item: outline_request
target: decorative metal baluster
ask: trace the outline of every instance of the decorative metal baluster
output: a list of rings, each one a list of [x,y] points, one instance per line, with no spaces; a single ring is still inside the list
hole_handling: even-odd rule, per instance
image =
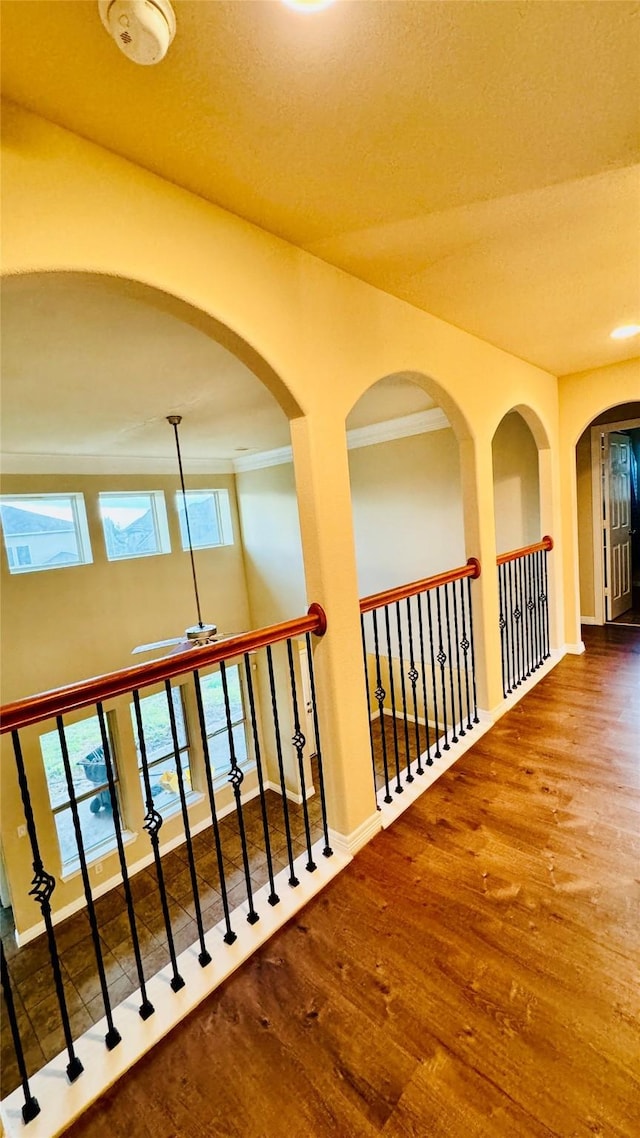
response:
[[[401,626],[400,602],[395,602],[398,641],[399,661],[403,716],[404,734],[406,754],[406,763],[407,769],[406,782],[410,783],[414,781],[414,777],[411,770],[411,766],[408,723],[406,697],[406,690],[404,670],[404,661],[403,644]]]
[[[543,591],[541,597],[543,607],[544,623],[544,641],[545,651],[544,658],[550,658],[550,638],[549,617],[548,594],[548,553],[546,549],[542,551],[543,579]]]
[[[389,686],[391,701],[393,735],[396,777],[396,785],[394,789],[396,794],[402,794],[404,789],[401,784],[399,754],[398,733],[397,726],[394,676],[393,675],[393,660],[391,642],[389,611],[389,606],[385,604],[384,611],[386,636],[388,657]]]
[[[312,856],[311,830],[310,829],[304,768],[304,749],[306,742],[305,737],[301,730],[296,685],[293,651],[291,639],[287,639],[287,649],[289,668],[291,696],[294,721],[294,734],[292,738],[292,743],[296,751],[300,784],[300,791],[302,799],[303,818],[308,857],[306,868],[309,872],[313,872],[317,867]]]
[[[419,674],[415,667],[414,652],[414,643],[411,610],[411,598],[407,597],[406,602],[408,629],[410,652],[410,666],[408,675],[412,688],[412,698],[414,713],[415,737],[417,759],[416,774],[421,775],[425,772],[422,765],[419,729],[419,722],[417,696],[416,686]],[[426,702],[425,704],[425,714],[426,712]]]
[[[171,682],[168,678],[164,684],[169,717],[172,742],[176,764],[176,772],[186,846],[189,871],[194,902],[194,909],[200,947],[198,958],[200,964],[203,968],[210,963],[212,958],[205,944],[203,923],[194,854],[190,828],[187,799],[182,765]]]
[[[446,630],[448,654],[449,666],[449,684],[451,700],[451,726],[452,730],[451,743],[458,743],[458,737],[456,733],[456,713],[454,689],[453,664],[454,664],[453,658],[451,636],[451,627],[449,597],[449,584],[445,582],[444,589],[444,595],[446,619]]]
[[[465,590],[464,580],[459,580],[459,591],[461,608],[462,637],[460,644],[464,654],[465,687],[467,711],[467,717],[466,730],[472,730],[468,664],[468,655],[470,644],[467,634],[466,621]]]
[[[275,889],[270,833],[264,784],[264,779],[255,705],[255,700],[251,670],[251,664],[249,654],[245,652],[244,660],[246,685],[249,699],[253,744],[259,787],[261,812],[270,891],[268,902],[272,907],[278,904],[280,899]]]
[[[282,800],[282,804],[287,848],[290,872],[289,883],[293,888],[299,885],[299,879],[295,876],[292,841],[284,770],[279,720],[277,706],[277,702],[271,645],[267,645],[266,650],[268,667],[273,720]]]
[[[522,683],[525,679],[523,633],[523,611],[520,568],[520,559],[513,562],[514,580],[514,589],[516,597],[516,609],[514,615],[517,622],[517,654],[518,682]]]
[[[79,1057],[75,1054],[58,952],[51,913],[51,899],[55,886],[55,880],[44,868],[40,852],[26,773],[18,731],[14,730],[12,734],[13,747],[27,830],[31,846],[34,875],[29,895],[34,897],[39,904],[45,926],[56,994],[60,1012],[65,1044],[69,1059],[66,1070],[70,1082],[74,1082],[84,1069]]]
[[[361,613],[360,619],[361,623],[361,633],[365,678],[365,682],[369,727],[374,787],[377,792],[377,773],[375,763],[375,758],[373,734],[371,703],[369,688],[370,683],[368,666],[365,629],[364,613]]]
[[[505,608],[503,587],[504,565],[498,564],[499,601],[500,613],[499,619],[499,623],[501,639],[501,653],[503,693],[505,699],[508,691],[507,686],[507,673],[506,656],[508,650],[506,646],[506,634],[507,622],[504,613]]]
[[[254,907],[252,886],[241,795],[241,786],[244,779],[244,774],[237,761],[233,732],[231,712],[225,661],[220,661],[220,672],[222,683],[230,755],[231,767],[228,778],[233,788],[241,845],[248,905],[247,922],[252,925],[259,921],[259,916]]]
[[[540,668],[542,661],[540,643],[539,606],[538,598],[539,590],[537,580],[537,555],[534,551],[531,558],[531,571],[532,575],[531,590],[531,596],[533,604],[533,614],[534,634],[535,652],[536,668]]]
[[[434,653],[433,626],[430,591],[427,591],[426,596],[429,633],[430,655],[435,722],[435,758],[441,758],[440,741],[440,730],[438,708],[437,685]]]
[[[440,586],[435,588],[436,600],[436,605],[438,629],[438,652],[436,658],[440,667],[440,672],[444,727],[444,740],[443,749],[447,752],[450,748],[448,737],[447,714],[447,703],[445,677],[445,665],[447,662],[447,657],[443,647],[442,638],[442,622],[440,592]]]
[[[82,879],[98,973],[107,1026],[105,1041],[108,1050],[115,1048],[122,1039],[114,1024],[103,959],[102,950],[85,853],[79,814],[65,732],[63,717],[59,715],[55,718],[61,750],[65,775]]]
[[[390,789],[384,710],[384,702],[386,695],[385,689],[382,685],[377,618],[377,612],[374,608],[372,612],[372,622],[373,626],[376,664],[376,688],[374,694],[378,703],[381,734],[381,738],[385,791],[384,801],[389,804],[392,800]]]
[[[424,647],[423,612],[422,611],[422,598],[419,593],[416,598],[416,605],[418,616],[419,633],[420,655],[422,675],[422,684],[423,694],[427,749],[427,758],[426,762],[428,766],[433,765],[433,759],[431,755],[430,744],[430,736],[428,706],[426,683],[426,670]]]
[[[321,808],[325,845],[322,856],[329,857],[333,855],[333,851],[330,845],[329,839],[322,751],[317,709],[314,669],[310,634],[306,633],[307,658],[310,684],[310,690],[316,745],[316,759],[318,771],[318,779],[321,801]]]
[[[163,824],[163,818],[155,808],[150,780],[139,692],[136,688],[132,693],[143,779],[145,790],[145,803],[146,811],[143,827],[149,835],[153,853],[170,960],[173,974],[170,985],[175,993],[185,986],[185,981],[178,971],[174,942],[159,844],[159,832]]]
[[[134,953],[136,968],[142,1000],[139,1010],[140,1017],[144,1020],[148,1019],[155,1010],[147,995],[132,894],[122,835],[119,803],[116,788],[109,736],[102,701],[96,705],[102,743],[116,841]]]
[[[466,577],[467,585],[467,593],[469,616],[469,635],[471,655],[472,679],[474,712],[473,723],[479,724],[477,701],[476,679],[475,656],[472,603],[471,584],[471,579]]]
[[[525,558],[524,571],[525,576],[528,643],[529,674],[536,670],[537,664],[535,657],[533,627],[533,614],[534,606],[532,598],[532,590],[531,567],[532,555],[530,554]]]
[[[516,660],[516,644],[517,624],[514,614],[517,607],[517,600],[514,606],[513,593],[513,581],[512,562],[508,562],[509,602],[511,629],[511,668],[512,678],[511,683],[512,689],[518,685],[519,681],[517,677]]]
[[[455,582],[451,582],[451,590],[453,598],[454,624],[456,651],[457,673],[457,684],[460,716],[458,734],[463,737],[466,735],[464,727],[464,716],[462,702],[462,682],[460,660],[460,650],[462,646],[459,637],[458,608],[456,594]]]
[[[210,806],[221,896],[226,931],[223,940],[229,945],[234,943],[237,937],[231,926],[227,887],[226,880],[213,782],[211,757],[209,745],[199,672],[194,669],[193,678],[201,740],[205,762],[205,775]],[[259,759],[257,756],[257,763],[260,779],[261,773]],[[251,699],[254,697],[251,691]]]
[[[37,1100],[31,1093],[29,1085],[28,1076],[16,1014],[10,978],[3,945],[0,940],[1,976],[1,982],[12,1038],[25,1101],[21,1113],[25,1124],[31,1121],[39,1114],[41,1109]]]
[[[524,558],[518,558],[518,571],[520,582],[520,586],[522,617],[522,638],[523,660],[523,680],[530,677],[530,671],[528,659],[527,626],[527,612],[526,601],[527,603],[525,584],[526,579],[525,574]]]

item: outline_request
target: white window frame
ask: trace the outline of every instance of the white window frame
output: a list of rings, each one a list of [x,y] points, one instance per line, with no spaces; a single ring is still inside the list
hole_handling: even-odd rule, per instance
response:
[[[59,501],[68,501],[71,507],[73,529],[78,549],[79,560],[75,562],[49,565],[20,564],[17,555],[9,556],[8,537],[3,528],[3,538],[8,568],[12,575],[37,572],[45,572],[76,568],[80,566],[94,563],[89,533],[84,495],[76,492],[60,492],[62,493],[0,494],[0,505],[14,505],[18,509],[20,503],[42,501],[48,499]],[[28,538],[40,535],[35,534],[25,535],[24,544],[29,545]],[[21,535],[11,534],[12,539]]]
[[[250,728],[250,724],[247,713],[245,683],[240,664],[226,664],[227,675],[234,667],[237,671],[242,709],[242,714],[240,718],[231,720],[231,731],[242,724],[244,734],[246,757],[237,761],[237,765],[245,773],[255,765]],[[224,735],[228,737],[228,726],[226,720],[221,727],[206,732],[207,748],[207,754],[205,754],[205,762],[209,761],[210,768],[214,781],[214,788],[226,784],[228,777],[228,772],[216,772],[208,744],[218,735]],[[201,674],[200,683],[212,675],[219,674],[221,669],[217,668]]]
[[[106,556],[110,564],[145,557],[159,556],[171,552],[171,548],[164,491],[155,490],[133,490],[121,491],[114,490],[110,491],[100,491],[98,498],[98,506],[102,525]],[[150,551],[133,552],[113,557],[109,552],[104,518],[102,511],[103,502],[107,499],[149,498],[158,549]]]
[[[233,529],[231,515],[229,492],[224,488],[197,488],[185,491],[186,499],[209,495],[213,496],[220,540],[203,543],[193,542],[193,549],[217,548],[234,544]],[[183,502],[182,491],[177,491],[175,498],[182,548],[184,552],[189,548],[186,524],[186,517],[187,503]]]
[[[188,807],[192,805],[203,796],[194,782],[193,758],[190,734],[190,727],[185,700],[184,684],[174,684],[171,691],[177,693],[184,730],[185,743],[175,751],[171,742],[168,751],[150,757],[146,750],[146,763],[150,781],[153,785],[153,768],[173,758],[183,770],[182,758],[186,756],[186,763],[189,773],[189,785],[185,787],[185,799]],[[135,742],[138,778],[143,800],[146,802],[142,755],[139,746],[139,740],[134,701],[129,701],[129,709]],[[161,816],[167,820],[181,810],[182,804],[179,792],[175,790],[175,798],[173,802],[163,804],[159,809]],[[165,688],[156,691],[148,690],[140,696],[140,704],[143,705],[145,699],[155,696],[165,696]],[[169,711],[167,706],[167,717],[170,723]],[[147,744],[145,738],[145,750]]]

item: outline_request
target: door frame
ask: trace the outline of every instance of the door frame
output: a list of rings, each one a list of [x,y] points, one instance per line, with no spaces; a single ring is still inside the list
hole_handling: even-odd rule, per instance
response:
[[[593,623],[597,625],[604,625],[606,621],[604,554],[604,545],[602,539],[603,502],[601,468],[601,435],[640,428],[640,417],[628,420],[613,422],[592,426],[590,430],[591,438],[592,507],[593,551],[594,614]]]

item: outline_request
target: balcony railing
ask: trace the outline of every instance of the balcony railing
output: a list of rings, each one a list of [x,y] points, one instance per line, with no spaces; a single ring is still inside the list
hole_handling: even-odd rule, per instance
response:
[[[45,1060],[62,1051],[70,1083],[83,1075],[83,1057],[76,1043],[90,1022],[105,1021],[105,1047],[112,1051],[121,1043],[117,1004],[137,991],[139,1018],[147,1021],[156,1011],[147,991],[151,976],[166,967],[174,994],[186,985],[179,966],[180,952],[195,944],[201,969],[210,964],[212,939],[233,944],[239,920],[253,924],[260,919],[257,891],[271,907],[279,904],[276,879],[295,889],[302,873],[314,873],[317,855],[331,857],[310,637],[324,635],[327,620],[321,607],[313,604],[306,616],[19,701],[2,708],[2,734],[9,733],[33,876],[26,891],[37,906],[39,938],[19,949],[15,944],[2,953],[2,985],[6,1014],[4,1043],[12,1045],[14,1058],[3,1065],[2,1097],[21,1087],[25,1124],[41,1111],[29,1081]],[[45,1039],[34,1040],[28,1010],[34,969],[38,968],[38,983],[50,997]],[[112,891],[97,888],[96,861],[107,865],[110,857],[113,870]],[[85,954],[67,955],[80,920]],[[131,864],[131,847],[142,840],[147,851],[143,866]],[[72,875],[81,885],[74,898],[75,916],[65,917]],[[141,835],[130,834],[129,816],[136,793]],[[78,740],[92,730],[92,751],[81,755]],[[42,802],[43,760],[50,803]],[[80,709],[90,709],[90,719],[77,719]],[[102,844],[94,842],[96,827],[101,828]],[[300,648],[307,648],[303,672]]]
[[[505,698],[530,677],[550,655],[547,555],[553,548],[553,539],[546,535],[541,542],[497,556],[499,597],[503,693]]]
[[[360,600],[362,640],[370,725],[372,758],[375,786],[386,804],[393,801],[393,794],[402,795],[405,783],[410,783],[438,758],[478,723],[471,581],[480,575],[480,563],[472,557],[465,566]]]

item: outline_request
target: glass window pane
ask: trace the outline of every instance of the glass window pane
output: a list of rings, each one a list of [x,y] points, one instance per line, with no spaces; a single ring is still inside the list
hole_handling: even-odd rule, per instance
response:
[[[208,738],[208,743],[211,767],[216,776],[229,774],[231,766],[231,761],[228,732],[226,730]],[[232,730],[236,762],[239,766],[243,766],[247,760],[247,750],[244,723],[239,723]]]
[[[108,806],[102,805],[96,812],[96,805],[103,796],[99,795],[78,804],[78,811],[85,855],[94,857],[101,849],[105,853],[116,846],[114,821],[110,801]],[[71,808],[67,807],[54,815],[63,869],[67,868],[78,859],[78,853]],[[106,800],[110,799],[107,791]]]
[[[65,727],[65,733],[74,790],[77,797],[106,786],[107,778],[98,717],[94,716]],[[40,743],[51,806],[55,808],[69,802],[69,795],[58,731],[54,730],[40,736]]]
[[[57,496],[53,495],[33,496],[29,495],[2,499],[0,505],[4,540],[10,568],[16,571],[26,568],[51,568],[79,564],[85,561],[77,529],[75,496]]]
[[[158,761],[149,768],[149,774],[154,806],[157,811],[164,817],[175,812],[181,805],[180,800],[176,758],[172,756]],[[191,785],[191,775],[187,752],[180,752],[180,762],[187,799],[193,793]],[[146,789],[142,772],[140,778],[143,801],[146,801]]]
[[[143,697],[140,701],[141,715],[148,763],[164,756],[173,755],[174,749],[166,692],[162,691],[150,696]],[[187,737],[180,688],[175,686],[172,690],[172,699],[175,715],[179,748],[187,747]],[[134,704],[130,707],[139,767],[141,762]]]
[[[223,544],[218,515],[216,491],[187,491],[185,495],[192,544],[194,548],[201,548]],[[177,496],[178,512],[183,550],[188,548],[188,537],[183,496],[181,492]]]
[[[201,690],[207,735],[227,727],[227,723],[221,674],[217,671],[201,678]],[[226,675],[231,718],[232,723],[236,722],[244,717],[244,713],[240,675],[238,666],[234,665],[226,668]]]
[[[152,494],[100,494],[100,509],[103,525],[108,558],[112,560],[158,553],[161,549]]]

